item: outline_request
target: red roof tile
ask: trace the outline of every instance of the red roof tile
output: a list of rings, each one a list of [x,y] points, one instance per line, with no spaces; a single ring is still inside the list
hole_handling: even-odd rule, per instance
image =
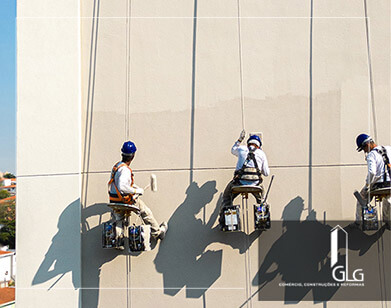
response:
[[[7,198],[1,199],[0,198],[0,203],[4,203],[14,201],[16,198],[16,196],[12,196]]]
[[[14,185],[4,186],[0,186],[0,189],[11,188],[15,188],[16,187],[15,183]]]
[[[11,251],[0,251],[0,255],[9,254],[13,254],[13,252]]]
[[[15,288],[5,287],[7,288],[0,288],[0,304],[4,304],[15,300]]]

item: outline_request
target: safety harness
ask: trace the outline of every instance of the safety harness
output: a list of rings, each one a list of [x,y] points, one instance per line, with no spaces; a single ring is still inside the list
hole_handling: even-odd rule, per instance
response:
[[[235,171],[235,175],[234,179],[237,181],[243,180],[250,181],[258,181],[257,185],[261,184],[263,180],[261,176],[261,172],[258,166],[255,156],[254,152],[250,151],[248,154],[246,159],[242,166],[240,170]],[[247,167],[247,164],[251,161],[253,161],[255,167]]]
[[[377,183],[378,185],[376,186],[383,187],[390,186],[390,181],[387,181],[387,171],[390,178],[391,180],[391,166],[389,158],[387,154],[387,152],[384,146],[380,146],[382,147],[379,149],[377,148],[373,149],[377,152],[382,156],[384,164],[384,169],[383,182]]]
[[[127,204],[134,204],[135,202],[132,195],[128,194],[121,194],[114,180],[116,172],[122,167],[125,166],[129,169],[131,173],[131,177],[132,181],[131,182],[131,186],[133,186],[134,182],[133,173],[131,169],[127,164],[122,162],[117,162],[112,169],[111,176],[111,177],[108,183],[109,197],[110,202],[119,202]],[[116,195],[111,193],[110,192],[110,188],[111,184],[113,184],[116,191]]]

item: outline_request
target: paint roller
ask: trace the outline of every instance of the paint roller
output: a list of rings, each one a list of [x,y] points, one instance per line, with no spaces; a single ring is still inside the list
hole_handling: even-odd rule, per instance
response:
[[[143,189],[145,190],[149,188],[151,188],[152,191],[155,192],[157,191],[157,178],[155,174],[151,174],[150,179],[150,184],[149,184]]]
[[[260,138],[262,141],[263,143],[263,133],[261,132],[251,132],[250,131],[249,136],[257,135],[256,136],[260,137]]]

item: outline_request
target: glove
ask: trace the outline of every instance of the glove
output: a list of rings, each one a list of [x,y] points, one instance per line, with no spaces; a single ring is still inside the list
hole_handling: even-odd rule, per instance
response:
[[[143,195],[144,191],[144,189],[142,188],[136,188],[135,193],[139,195]]]
[[[243,129],[240,134],[240,135],[238,139],[239,142],[242,142],[246,135],[246,133],[244,129]]]

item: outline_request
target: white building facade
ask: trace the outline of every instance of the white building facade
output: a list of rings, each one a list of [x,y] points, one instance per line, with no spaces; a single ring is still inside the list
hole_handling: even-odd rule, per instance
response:
[[[243,128],[248,132],[263,132],[263,144],[275,181],[270,197],[273,219],[282,220],[291,201],[300,198],[304,205],[302,211],[288,220],[303,219],[316,211],[318,219],[350,220],[354,218],[355,202],[352,192],[363,187],[366,173],[364,157],[356,152],[355,139],[359,133],[368,132],[381,144],[391,144],[390,108],[390,3],[384,0],[368,2],[364,10],[362,2],[342,1],[176,1],[110,1],[100,0],[74,1],[19,0],[17,9],[18,83],[17,223],[18,275],[16,301],[20,307],[179,307],[238,307],[252,299],[252,307],[283,307],[285,301],[261,302],[255,295],[259,287],[251,283],[259,269],[258,261],[262,238],[245,251],[233,245],[226,236],[217,231],[216,209],[221,192],[232,178],[236,162],[229,150]],[[136,256],[101,249],[102,222],[109,220],[107,184],[112,166],[120,159],[120,147],[125,140],[135,141],[138,151],[132,166],[137,184],[146,186],[151,172],[157,174],[159,190],[155,195],[147,191],[143,198],[159,221],[169,221],[170,229],[167,238],[150,252]],[[383,307],[381,302],[353,303],[358,307]],[[327,307],[347,307],[350,302],[328,302]],[[312,306],[312,302],[301,301],[299,307]]]

